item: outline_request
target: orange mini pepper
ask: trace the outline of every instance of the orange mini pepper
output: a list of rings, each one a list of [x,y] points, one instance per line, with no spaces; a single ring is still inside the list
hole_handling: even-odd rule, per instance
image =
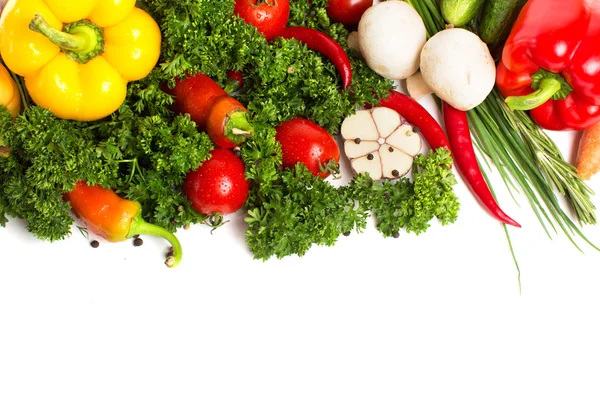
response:
[[[86,227],[96,234],[112,242],[117,242],[125,240],[139,234],[147,234],[164,238],[170,242],[173,248],[173,255],[168,257],[164,263],[169,267],[175,267],[182,259],[182,247],[174,234],[163,228],[144,221],[140,214],[141,206],[139,202],[130,201],[120,197],[112,190],[104,188],[98,185],[91,186],[80,180],[73,190],[65,195],[66,200],[70,202],[73,212],[85,223]]]

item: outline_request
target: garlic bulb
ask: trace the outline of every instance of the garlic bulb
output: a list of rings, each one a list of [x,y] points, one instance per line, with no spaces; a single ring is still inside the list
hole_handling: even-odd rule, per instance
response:
[[[359,110],[353,115],[345,119],[341,128],[341,134],[344,139],[344,151],[350,162],[354,173],[368,173],[374,180],[398,178],[407,174],[411,169],[414,157],[420,152],[422,145],[421,137],[410,124],[405,121],[396,111],[385,107],[378,107],[368,110]]]

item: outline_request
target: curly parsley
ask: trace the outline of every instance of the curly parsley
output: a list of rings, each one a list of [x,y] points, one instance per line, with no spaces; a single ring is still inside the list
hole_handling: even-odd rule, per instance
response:
[[[346,90],[342,90],[336,69],[328,59],[297,41],[279,38],[268,43],[255,28],[233,14],[234,0],[215,1],[195,0],[145,0],[142,5],[159,23],[163,36],[161,56],[158,64],[147,78],[129,84],[127,99],[117,112],[100,121],[85,123],[61,120],[37,106],[29,106],[14,122],[6,110],[0,110],[1,144],[13,148],[11,157],[0,158],[0,225],[7,222],[6,215],[27,220],[27,229],[40,239],[57,240],[69,235],[73,221],[63,197],[80,180],[113,188],[124,197],[141,202],[145,220],[172,229],[204,221],[206,217],[193,211],[181,188],[186,174],[207,159],[213,146],[207,135],[198,131],[188,116],[175,115],[170,109],[173,99],[161,89],[189,73],[204,73],[226,87],[228,71],[242,71],[244,88],[235,94],[252,114],[256,134],[241,146],[241,155],[252,183],[247,205],[247,224],[246,241],[256,258],[264,259],[305,253],[314,244],[333,245],[341,233],[364,230],[371,214],[383,235],[389,236],[403,228],[416,233],[424,231],[434,217],[447,224],[456,218],[458,203],[451,188],[455,181],[449,168],[450,156],[440,151],[415,158],[413,181],[401,178],[395,182],[374,182],[366,176],[358,175],[348,185],[336,188],[327,181],[314,177],[302,166],[287,170],[281,169],[281,149],[275,138],[275,126],[296,116],[311,119],[336,135],[342,120],[366,103],[375,104],[392,88],[393,82],[377,75],[347,47],[346,39],[349,33],[343,25],[331,23],[325,10],[326,0],[291,0],[290,25],[308,26],[323,31],[339,42],[350,56],[354,83]]]
[[[348,185],[336,188],[328,182],[314,176],[301,164],[283,172],[278,183],[252,197],[248,205],[246,240],[255,257],[261,259],[267,259],[274,256],[280,258],[293,254],[303,255],[315,244],[332,246],[341,234],[353,231],[361,232],[367,225],[368,217],[374,216],[377,228],[385,237],[397,236],[401,229],[418,234],[424,232],[435,217],[444,225],[454,222],[458,216],[459,202],[453,190],[456,180],[450,168],[452,163],[450,153],[443,148],[415,158],[413,169],[413,180],[402,178],[395,181],[374,182],[367,174],[356,175]]]

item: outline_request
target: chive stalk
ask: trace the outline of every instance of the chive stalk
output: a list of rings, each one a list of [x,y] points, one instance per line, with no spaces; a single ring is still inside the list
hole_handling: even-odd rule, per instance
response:
[[[511,110],[498,90],[494,89],[482,104],[469,111],[468,115],[474,141],[482,154],[486,156],[497,169],[507,188],[515,200],[514,189],[525,196],[537,218],[549,237],[554,233],[562,231],[573,244],[581,251],[574,239],[578,236],[595,249],[600,249],[586,238],[580,228],[563,209],[556,194],[557,192],[565,198],[575,218],[580,224],[596,224],[595,207],[590,199],[594,192],[577,176],[574,166],[564,159],[559,149],[547,134],[523,111],[515,111]],[[421,16],[430,37],[444,28],[438,24],[442,17],[436,0],[406,0]]]

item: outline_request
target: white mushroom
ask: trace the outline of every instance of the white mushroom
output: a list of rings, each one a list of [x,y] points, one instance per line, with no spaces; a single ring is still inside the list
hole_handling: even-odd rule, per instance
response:
[[[406,175],[412,167],[413,159],[421,150],[422,140],[419,134],[414,131],[412,125],[408,124],[396,111],[385,107],[377,107],[370,110],[359,110],[353,115],[345,119],[341,127],[341,134],[344,139],[344,151],[350,162],[354,173],[368,173],[373,180],[387,179],[394,179]]]
[[[388,79],[404,79],[415,73],[419,69],[420,55],[421,51],[426,42],[426,30],[423,20],[413,7],[404,1],[394,0],[380,2],[368,9],[362,16],[358,26],[358,40],[360,51],[367,65],[375,72]]]
[[[487,45],[475,34],[467,30],[459,28],[453,28],[440,31],[428,40],[421,53],[420,69],[425,82],[438,97],[456,109],[466,111],[471,109],[482,103],[494,87],[496,75],[496,66]]]

